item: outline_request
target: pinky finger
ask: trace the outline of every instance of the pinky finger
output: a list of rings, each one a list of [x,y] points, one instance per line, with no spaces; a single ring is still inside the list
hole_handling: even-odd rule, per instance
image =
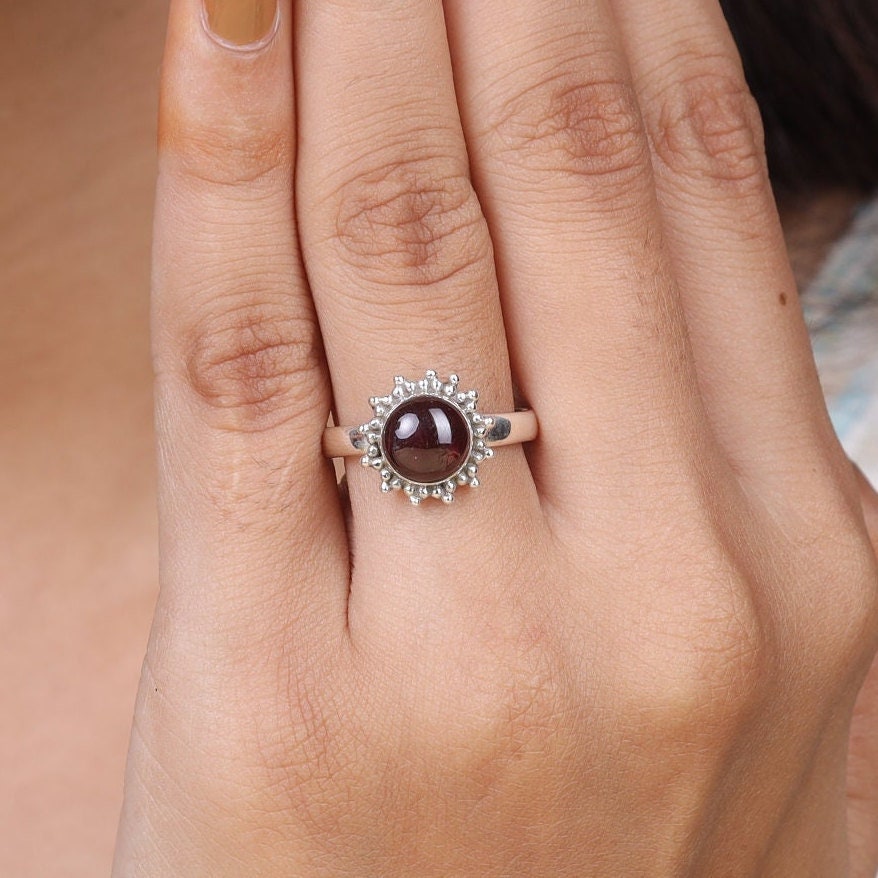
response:
[[[859,695],[853,718],[848,766],[847,794],[848,798],[848,829],[850,842],[851,878],[874,878],[878,872],[878,659],[875,659]],[[878,559],[878,494],[861,471],[854,464],[854,469],[860,488],[860,496],[868,535]]]
[[[739,56],[717,0],[612,0],[623,35],[650,140],[664,235],[675,269],[705,405],[716,434],[738,473],[751,484],[771,487],[778,496],[792,497],[803,510],[812,500],[811,480],[801,479],[806,466],[852,488],[843,452],[836,440],[825,407],[769,181],[758,109],[748,90]]]

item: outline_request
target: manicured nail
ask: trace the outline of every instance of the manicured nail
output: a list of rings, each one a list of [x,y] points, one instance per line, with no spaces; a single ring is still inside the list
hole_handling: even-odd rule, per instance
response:
[[[276,31],[278,16],[278,0],[203,0],[205,25],[212,36],[223,45],[238,48],[255,48],[268,43]]]

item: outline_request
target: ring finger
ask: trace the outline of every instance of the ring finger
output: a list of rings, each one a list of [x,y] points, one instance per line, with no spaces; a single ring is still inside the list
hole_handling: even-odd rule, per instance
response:
[[[644,504],[640,489],[644,469],[678,476],[697,460],[694,446],[705,434],[694,365],[676,285],[663,244],[647,140],[622,45],[607,0],[539,0],[511,5],[498,0],[445,0],[460,101],[477,188],[482,197],[497,253],[513,365],[522,377],[524,391],[541,415],[541,438],[533,464],[537,484],[554,508],[587,516],[593,529],[595,512],[603,516],[609,508],[602,498],[618,497],[631,485],[630,506]],[[612,534],[619,527],[616,518],[606,524]],[[588,509],[592,498],[601,498],[597,509]]]

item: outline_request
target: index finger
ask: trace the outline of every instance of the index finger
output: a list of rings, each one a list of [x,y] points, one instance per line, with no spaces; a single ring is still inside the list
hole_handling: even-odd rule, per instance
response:
[[[241,19],[224,13],[249,4],[212,2],[203,18],[201,0],[174,0],[162,79],[153,305],[158,437],[161,457],[160,487],[162,602],[174,605],[174,624],[184,638],[200,639],[221,668],[221,651],[237,640],[249,645],[255,632],[262,638],[288,638],[291,617],[316,650],[344,630],[347,593],[347,546],[332,466],[321,454],[321,437],[331,403],[321,341],[298,250],[293,207],[294,116],[289,3]]]

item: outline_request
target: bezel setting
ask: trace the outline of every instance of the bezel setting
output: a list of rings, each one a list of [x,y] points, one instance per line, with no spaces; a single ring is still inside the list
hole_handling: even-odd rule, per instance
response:
[[[487,444],[486,437],[493,426],[493,418],[482,416],[477,410],[479,393],[474,389],[460,391],[458,375],[452,374],[447,381],[442,381],[435,370],[427,370],[423,379],[411,382],[402,376],[395,376],[393,389],[389,395],[370,398],[369,403],[373,411],[373,418],[359,428],[363,438],[364,453],[360,463],[379,472],[381,479],[380,489],[384,493],[402,491],[416,507],[432,496],[448,505],[454,501],[456,492],[461,486],[480,487],[479,469],[484,460],[493,456],[493,451]],[[469,434],[468,448],[458,469],[440,481],[432,482],[421,482],[405,476],[398,471],[385,447],[386,428],[392,414],[402,405],[416,399],[433,397],[455,408],[461,415]]]

